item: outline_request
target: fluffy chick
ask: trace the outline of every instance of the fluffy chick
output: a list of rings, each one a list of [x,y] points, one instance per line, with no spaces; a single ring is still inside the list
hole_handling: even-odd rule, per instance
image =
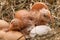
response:
[[[41,2],[35,2],[31,9],[30,10],[30,16],[33,21],[34,21],[35,25],[45,25],[49,23],[53,23],[54,21],[54,17],[53,17],[48,9],[48,7],[45,3]]]
[[[49,23],[53,23],[54,21],[54,17],[53,17],[48,9],[42,8],[41,10],[37,11],[30,11],[30,18],[34,23],[36,25],[45,25]]]

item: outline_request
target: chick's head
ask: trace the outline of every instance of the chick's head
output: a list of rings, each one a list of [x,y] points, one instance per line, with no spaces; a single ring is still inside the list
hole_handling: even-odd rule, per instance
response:
[[[22,29],[24,25],[23,26],[23,21],[18,19],[13,19],[10,24],[9,30],[14,30],[18,31]]]
[[[33,11],[37,10],[37,11],[42,9],[43,8],[48,9],[48,7],[45,3],[41,2],[35,2],[31,9],[31,10],[35,10]]]
[[[40,10],[39,13],[40,14],[39,19],[40,24],[44,25],[45,24],[49,24],[47,23],[53,22],[54,19],[49,10],[48,10],[44,8]]]

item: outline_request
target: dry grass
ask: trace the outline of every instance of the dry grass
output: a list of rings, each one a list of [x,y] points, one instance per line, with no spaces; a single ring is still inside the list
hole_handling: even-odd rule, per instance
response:
[[[38,1],[46,3],[48,5],[49,9],[51,11],[51,14],[55,16],[56,19],[55,19],[55,23],[51,26],[56,29],[55,30],[57,30],[57,31],[54,32],[58,32],[60,29],[57,28],[60,28],[60,3],[59,4],[60,0],[54,0],[52,1],[52,0],[47,1],[47,0],[0,0],[0,19],[3,19],[9,22],[14,18],[14,14],[17,10],[20,10],[20,9],[26,9],[29,10],[34,3],[35,2]],[[56,34],[54,36],[51,36],[51,37],[46,37],[46,36],[44,36],[46,38],[45,39],[42,37],[42,40],[60,40],[60,36],[59,35],[60,35],[60,33]],[[39,36],[38,39],[39,39]],[[54,26],[54,27],[53,26]],[[58,30],[57,29],[58,29]]]

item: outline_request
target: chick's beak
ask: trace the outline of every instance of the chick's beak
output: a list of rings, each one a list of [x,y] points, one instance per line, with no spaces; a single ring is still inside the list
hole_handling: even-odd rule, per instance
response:
[[[53,16],[51,16],[50,19],[50,23],[54,23],[55,21]]]

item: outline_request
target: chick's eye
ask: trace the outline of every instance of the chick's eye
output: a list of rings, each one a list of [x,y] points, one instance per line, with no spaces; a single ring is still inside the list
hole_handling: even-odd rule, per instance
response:
[[[10,23],[13,24],[15,22],[13,21]]]
[[[44,15],[45,18],[50,18],[46,15]]]
[[[42,15],[45,17],[46,17],[46,15]]]

